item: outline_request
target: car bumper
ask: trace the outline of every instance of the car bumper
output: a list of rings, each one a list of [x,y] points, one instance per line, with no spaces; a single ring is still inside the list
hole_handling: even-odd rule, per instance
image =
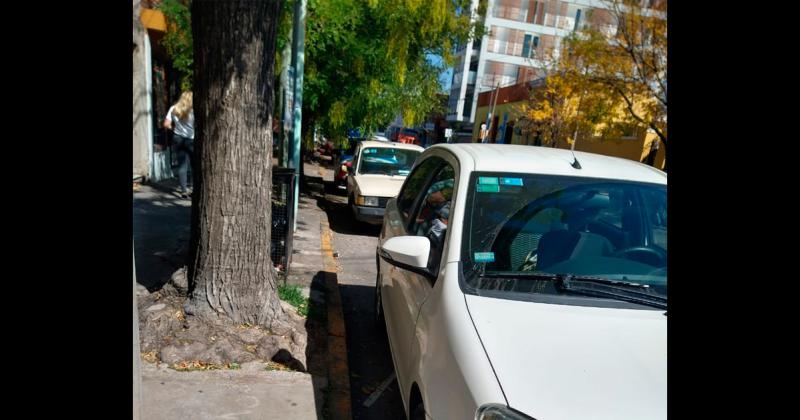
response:
[[[360,221],[378,225],[382,224],[385,211],[385,208],[381,207],[376,207],[354,206],[354,214],[356,219]]]

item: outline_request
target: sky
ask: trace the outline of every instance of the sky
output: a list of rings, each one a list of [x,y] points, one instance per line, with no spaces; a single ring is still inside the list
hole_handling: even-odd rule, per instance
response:
[[[453,71],[452,67],[449,67],[439,75],[439,81],[443,91],[445,92],[449,92],[452,80]],[[432,54],[428,54],[427,58],[429,62],[435,65],[442,65],[442,59],[440,56]]]

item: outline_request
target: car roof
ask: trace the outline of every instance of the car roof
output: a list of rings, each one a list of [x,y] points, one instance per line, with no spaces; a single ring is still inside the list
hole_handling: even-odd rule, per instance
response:
[[[365,147],[391,148],[414,150],[422,152],[425,149],[420,146],[415,145],[411,144],[407,144],[396,142],[389,142],[383,141],[367,140],[360,143]]]
[[[439,144],[432,146],[428,150],[446,149],[452,152],[463,165],[471,166],[473,171],[529,173],[620,180],[662,184],[667,184],[667,174],[659,169],[632,160],[584,152],[575,151],[574,155],[579,161],[581,169],[573,168],[571,164],[574,160],[572,152],[566,149],[521,145],[469,143],[460,144]]]

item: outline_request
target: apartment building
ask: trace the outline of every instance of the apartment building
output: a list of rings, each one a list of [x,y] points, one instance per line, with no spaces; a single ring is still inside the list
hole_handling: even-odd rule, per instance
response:
[[[486,0],[488,4],[484,23],[487,33],[480,39],[473,40],[458,48],[448,103],[447,121],[460,132],[470,132],[475,121],[479,93],[538,79],[543,76],[547,61],[558,56],[562,39],[583,25],[592,24],[604,31],[614,33],[616,29],[611,13],[606,9],[607,4],[599,0],[573,0],[569,1],[549,0]],[[479,0],[473,0],[472,9],[477,10]]]

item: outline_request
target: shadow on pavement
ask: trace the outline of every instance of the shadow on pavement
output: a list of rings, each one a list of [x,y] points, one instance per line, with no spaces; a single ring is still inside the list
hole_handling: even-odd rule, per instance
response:
[[[352,411],[354,419],[404,419],[405,415],[396,379],[389,385],[368,408],[363,405],[383,382],[394,373],[394,369],[387,336],[384,329],[376,326],[374,322],[374,310],[373,305],[374,287],[339,284],[347,334],[348,366],[349,364]]]
[[[134,246],[137,282],[152,292],[161,288],[170,278],[173,272],[185,264],[190,234],[191,203],[187,200],[180,199],[177,194],[169,193],[152,188],[144,187],[143,191],[134,194],[133,207],[133,224]]]
[[[380,235],[381,226],[373,225],[357,221],[354,217],[350,208],[346,203],[336,202],[332,202],[328,196],[324,198],[318,198],[318,206],[327,212],[330,227],[335,233],[353,235],[362,235],[376,237]]]
[[[312,380],[314,387],[314,397],[317,410],[318,419],[331,418],[327,404],[328,373],[327,344],[327,310],[325,298],[324,271],[319,271],[312,280],[310,287],[310,295],[308,313],[305,325],[308,339],[306,353],[307,372],[312,375]]]

